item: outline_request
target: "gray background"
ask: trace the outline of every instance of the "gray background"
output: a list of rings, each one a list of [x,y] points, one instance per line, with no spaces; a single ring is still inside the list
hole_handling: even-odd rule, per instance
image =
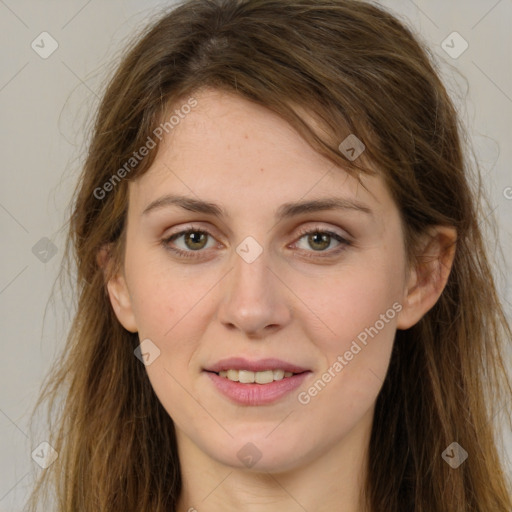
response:
[[[0,512],[22,510],[22,504],[40,467],[32,460],[31,453],[44,439],[43,432],[33,438],[28,429],[28,416],[49,366],[63,345],[71,314],[69,296],[57,296],[54,304],[48,302],[52,286],[60,266],[63,248],[64,220],[86,144],[84,126],[88,126],[106,77],[112,70],[112,60],[132,33],[144,26],[148,18],[169,2],[146,1],[54,0],[0,0],[0,39],[2,48],[0,74],[1,185],[0,190],[1,265],[0,274],[0,303],[2,318],[0,334],[2,353],[0,377]],[[509,34],[512,17],[512,0],[423,0],[388,0],[380,2],[414,27],[436,56],[447,84],[458,106],[463,121],[469,129],[491,199],[491,208],[499,222],[500,238],[507,260],[498,262],[501,273],[498,279],[499,289],[510,316],[512,297],[512,279],[508,278],[512,261],[512,144],[512,81],[511,70],[512,38]],[[58,49],[45,60],[30,46],[44,30],[58,42]],[[455,30],[469,45],[466,51],[456,58],[448,56],[441,44]],[[510,461],[512,445],[508,432],[507,450],[502,455]],[[461,50],[461,41],[447,39],[454,51]]]

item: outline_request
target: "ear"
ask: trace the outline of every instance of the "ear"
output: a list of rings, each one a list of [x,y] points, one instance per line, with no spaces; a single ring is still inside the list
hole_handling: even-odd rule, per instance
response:
[[[98,265],[102,268],[106,279],[107,290],[109,295],[110,301],[117,318],[123,327],[130,332],[138,332],[129,292],[124,275],[121,268],[116,273],[112,273],[113,264],[110,247],[102,247],[98,253],[97,258]]]
[[[402,302],[403,307],[398,316],[397,323],[397,329],[408,329],[414,325],[435,305],[446,285],[452,266],[455,254],[456,244],[456,229],[445,226],[436,226],[431,228],[424,238],[416,267],[411,269]]]

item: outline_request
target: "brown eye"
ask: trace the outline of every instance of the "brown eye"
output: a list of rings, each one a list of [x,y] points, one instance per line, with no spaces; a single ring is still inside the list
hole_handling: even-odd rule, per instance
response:
[[[187,247],[192,250],[196,250],[204,248],[206,244],[208,234],[204,232],[196,231],[188,231],[184,236],[184,242]]]
[[[315,252],[325,252],[330,247],[333,240],[337,242],[340,245],[349,245],[348,241],[338,234],[334,232],[317,229],[310,230],[303,233],[299,240],[306,239],[307,247],[298,247],[305,250],[312,249]]]
[[[201,229],[193,228],[181,231],[170,236],[162,240],[162,244],[166,249],[171,251],[180,256],[187,257],[199,257],[207,245],[209,237],[213,240],[213,236],[208,232]]]
[[[307,235],[307,240],[309,244],[313,249],[322,251],[330,246],[331,239],[331,235],[325,233],[315,232],[315,233]]]
[[[307,258],[326,258],[336,256],[350,246],[351,242],[338,233],[318,227],[311,229],[306,229],[299,233],[301,237],[292,245],[298,248],[303,255]],[[333,241],[337,244],[332,247]]]

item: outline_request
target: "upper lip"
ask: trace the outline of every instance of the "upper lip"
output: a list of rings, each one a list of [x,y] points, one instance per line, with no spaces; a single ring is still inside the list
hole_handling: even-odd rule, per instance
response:
[[[246,370],[256,372],[270,370],[280,369],[286,372],[301,373],[309,370],[300,366],[275,358],[268,358],[256,360],[248,360],[242,357],[232,357],[230,358],[223,359],[205,368],[206,371],[218,373],[218,372],[232,369],[241,370]]]

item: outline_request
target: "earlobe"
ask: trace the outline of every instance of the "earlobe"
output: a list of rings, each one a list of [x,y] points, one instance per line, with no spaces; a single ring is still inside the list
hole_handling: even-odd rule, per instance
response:
[[[125,329],[133,333],[138,331],[129,293],[124,276],[120,273],[110,279],[107,284],[107,287],[111,303],[115,313],[119,321]]]
[[[97,262],[104,274],[108,293],[112,307],[119,321],[125,329],[131,332],[138,332],[135,320],[129,292],[124,275],[119,271],[111,277],[113,261],[112,263],[111,247],[107,246],[101,248],[97,255]]]
[[[455,255],[456,239],[456,230],[450,227],[442,226],[435,226],[426,235],[422,250],[417,259],[418,263],[410,272],[402,303],[403,308],[398,316],[397,329],[408,329],[414,325],[435,305],[442,293],[447,283]]]

